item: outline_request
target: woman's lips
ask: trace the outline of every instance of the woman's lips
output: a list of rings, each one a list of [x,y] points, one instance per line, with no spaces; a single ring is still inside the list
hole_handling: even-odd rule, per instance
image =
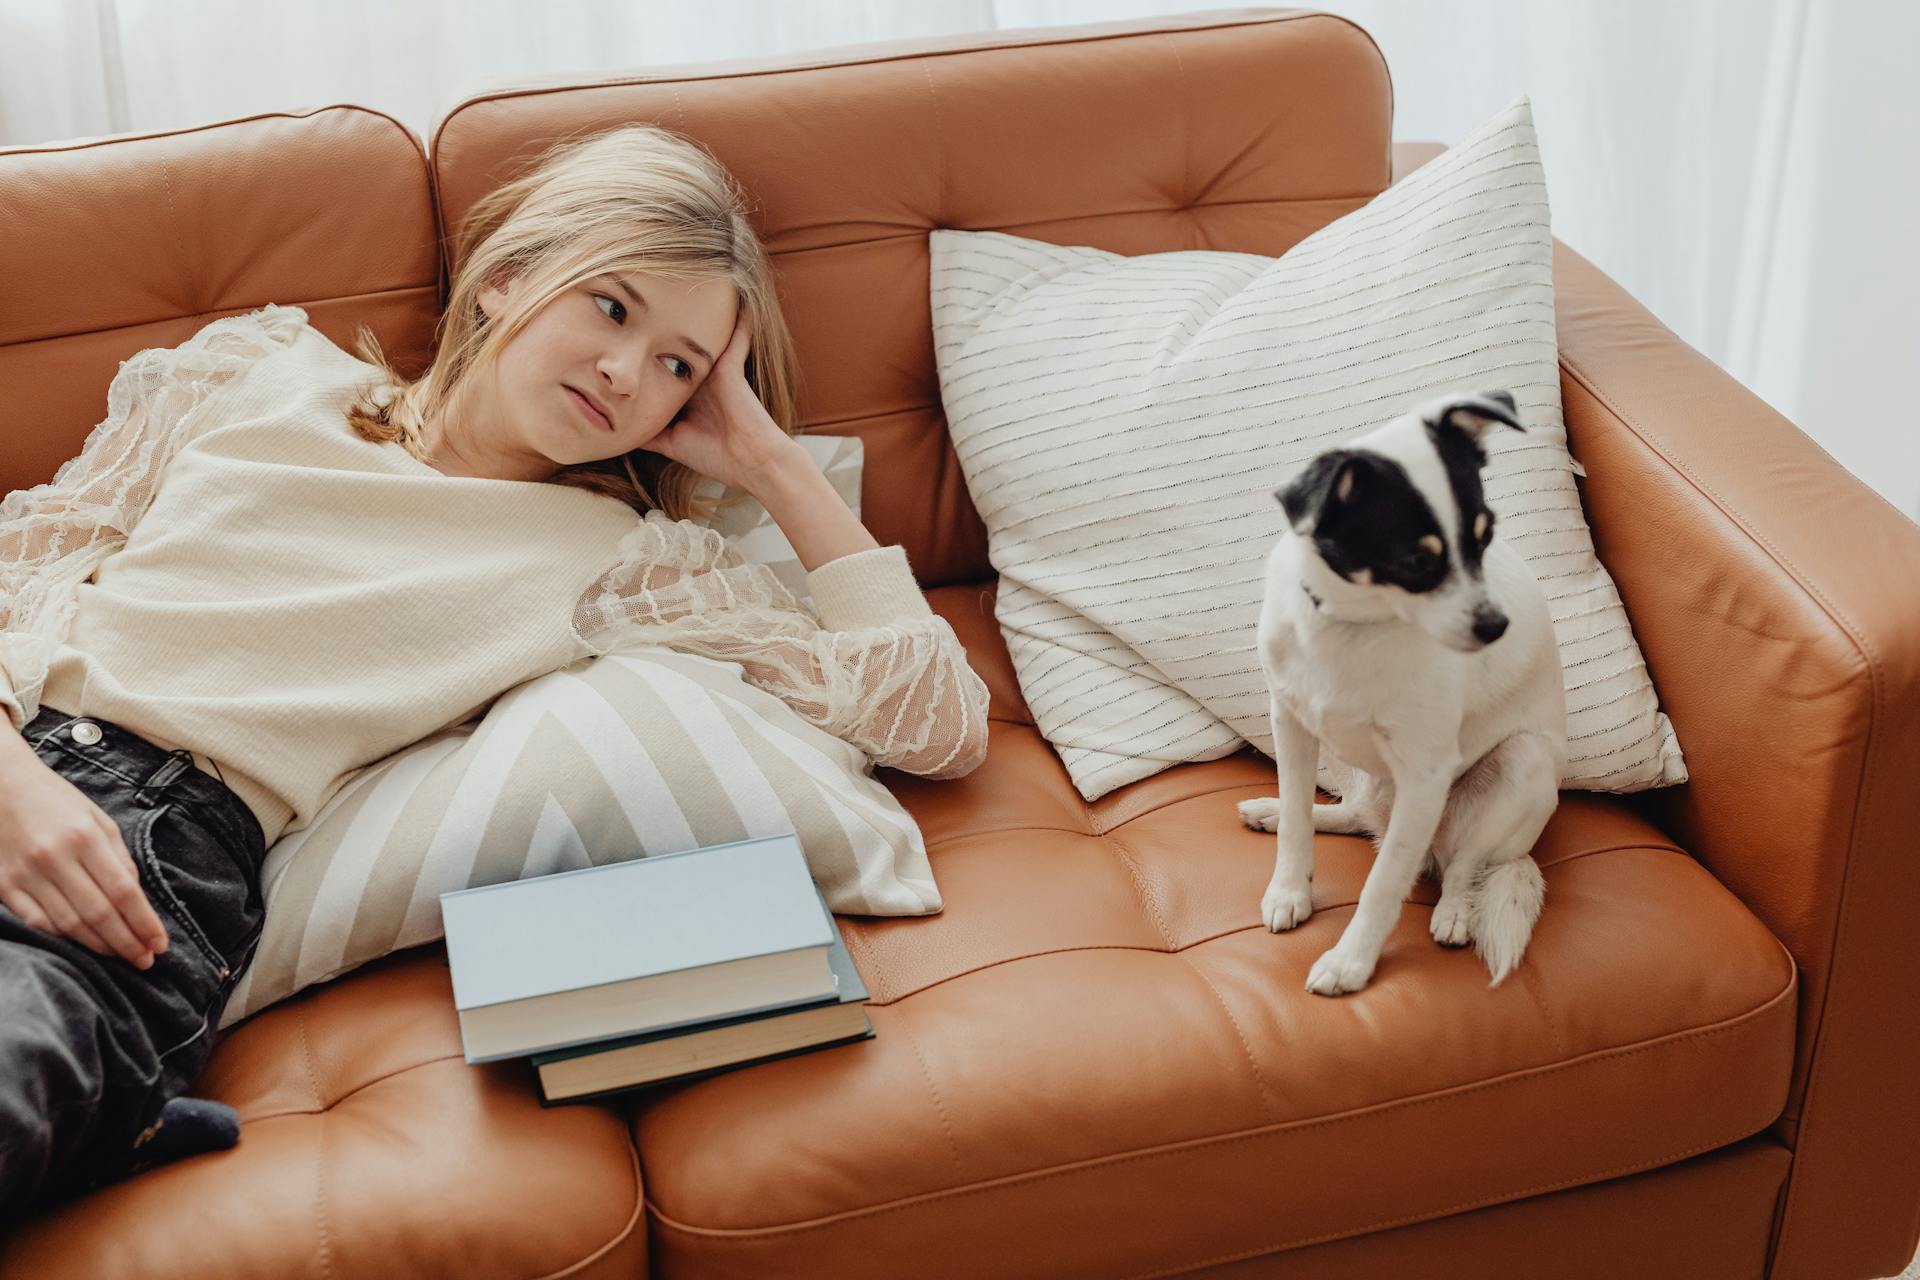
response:
[[[613,430],[611,422],[598,411],[589,400],[571,387],[564,388],[574,402],[592,423],[609,432]]]

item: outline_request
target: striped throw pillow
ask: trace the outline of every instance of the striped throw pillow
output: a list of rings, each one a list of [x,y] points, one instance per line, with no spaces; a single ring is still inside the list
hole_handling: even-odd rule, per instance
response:
[[[1026,702],[1087,800],[1181,762],[1221,758],[1248,742],[1272,754],[1268,696],[1255,645],[1266,558],[1285,521],[1272,492],[1314,455],[1448,390],[1510,389],[1528,431],[1490,436],[1485,490],[1502,535],[1525,557],[1549,598],[1569,694],[1569,788],[1627,792],[1685,781],[1685,768],[1614,585],[1596,558],[1577,492],[1560,403],[1547,196],[1528,105],[1523,97],[1456,147],[1279,257],[1193,250],[1131,257],[988,232],[931,232],[931,305],[937,367],[950,431],[1000,579],[996,610]]]
[[[924,915],[942,910],[921,832],[858,748],[804,720],[778,697],[746,682],[735,665],[656,646],[635,646],[581,661],[507,690],[476,720],[441,731],[359,772],[301,829],[274,843],[262,867],[265,916],[262,940],[221,1015],[222,1029],[279,1000],[388,954],[442,937],[440,893],[776,833],[795,832],[831,910],[843,914]],[[801,438],[857,513],[861,442]],[[765,513],[736,515],[762,563],[805,569]]]

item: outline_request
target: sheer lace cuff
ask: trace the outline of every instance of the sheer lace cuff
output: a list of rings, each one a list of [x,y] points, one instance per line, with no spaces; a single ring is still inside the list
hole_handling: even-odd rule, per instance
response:
[[[824,629],[842,631],[932,616],[931,609],[914,578],[903,547],[896,544],[858,552],[824,563],[807,575],[807,588]]]
[[[764,565],[747,562],[721,534],[652,511],[620,543],[620,560],[584,593],[575,614],[577,636],[595,655],[626,645],[654,644],[737,664],[745,680],[780,697],[802,717],[860,748],[877,763],[933,777],[956,777],[971,771],[985,755],[988,694],[947,621],[930,612],[905,567],[904,552],[892,547],[895,562],[867,551],[845,559],[865,559],[850,576],[848,618],[864,625],[827,629]],[[888,572],[904,575],[920,607],[917,612],[898,597],[902,583]],[[863,568],[883,583],[870,597],[862,594]]]

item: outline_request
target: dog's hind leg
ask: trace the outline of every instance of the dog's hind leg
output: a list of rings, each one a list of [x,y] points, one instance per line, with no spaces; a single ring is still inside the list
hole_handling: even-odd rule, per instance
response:
[[[1511,818],[1496,811],[1500,803],[1499,788],[1502,742],[1473,764],[1454,782],[1430,855],[1430,863],[1438,873],[1441,894],[1432,912],[1430,932],[1442,946],[1459,947],[1470,943],[1474,889],[1489,851],[1489,836],[1497,839]]]
[[[1432,934],[1442,945],[1461,946],[1472,940],[1498,986],[1517,964],[1529,940],[1544,894],[1544,882],[1529,853],[1558,802],[1557,768],[1544,740],[1525,732],[1503,740],[1455,782],[1433,849],[1442,870],[1441,896],[1433,911]]]
[[[1363,770],[1342,768],[1336,771],[1345,789],[1337,802],[1331,805],[1315,803],[1312,812],[1314,829],[1321,833],[1379,836],[1384,830],[1391,805],[1391,787]]]

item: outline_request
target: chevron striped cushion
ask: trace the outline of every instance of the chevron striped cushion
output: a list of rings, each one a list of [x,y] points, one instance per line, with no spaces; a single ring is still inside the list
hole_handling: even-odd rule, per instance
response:
[[[873,773],[861,750],[802,719],[777,696],[747,683],[735,665],[655,646],[637,646],[582,661],[508,690],[477,720],[433,735],[356,774],[305,827],[274,843],[262,868],[266,913],[262,941],[221,1016],[223,1028],[289,995],[385,955],[442,937],[439,895],[443,892],[781,832],[796,832],[831,910],[846,914],[917,915],[938,912],[942,906],[917,824]],[[763,508],[734,511],[731,538],[803,594],[806,571]],[[801,436],[804,446],[858,513],[861,453],[859,440]]]
[[[1255,647],[1266,558],[1284,523],[1272,492],[1312,456],[1445,390],[1510,389],[1528,432],[1492,435],[1485,489],[1500,531],[1525,557],[1547,593],[1565,668],[1569,723],[1567,787],[1626,792],[1685,781],[1685,768],[1614,585],[1594,554],[1567,450],[1559,391],[1547,195],[1527,101],[1523,98],[1450,151],[1278,258],[1195,250],[1130,257],[988,232],[931,232],[932,325],[944,408],[969,490],[989,532],[990,560],[1001,576],[996,610],[1025,699],[1085,799],[1184,762],[1219,758],[1250,742],[1272,754],[1267,694]]]

